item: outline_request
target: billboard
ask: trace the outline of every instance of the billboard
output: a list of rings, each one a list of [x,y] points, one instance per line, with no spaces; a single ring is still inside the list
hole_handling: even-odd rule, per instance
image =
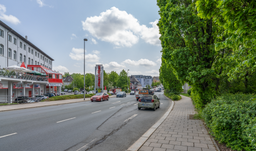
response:
[[[95,85],[94,89],[96,90],[97,89],[102,89],[103,91],[103,87],[104,81],[103,83],[104,77],[104,68],[102,64],[99,64],[95,66]]]

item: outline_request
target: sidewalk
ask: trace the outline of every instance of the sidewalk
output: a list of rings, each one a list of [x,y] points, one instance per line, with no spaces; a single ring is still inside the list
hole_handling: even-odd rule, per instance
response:
[[[79,102],[83,102],[84,101],[82,97],[81,99],[71,99],[67,100],[51,101],[39,102],[33,103],[29,103],[13,105],[0,106],[0,112],[15,110],[25,109],[32,108],[42,107],[49,106],[59,105],[75,103]],[[85,98],[85,101],[90,101],[90,98]],[[108,98],[112,98],[116,96],[111,96]]]
[[[188,97],[182,96],[182,99],[179,101],[175,101],[174,107],[163,123],[158,127],[139,149],[139,151],[217,151],[213,142],[211,138],[201,120],[192,120],[188,119],[190,114],[195,114],[194,107],[190,98]]]

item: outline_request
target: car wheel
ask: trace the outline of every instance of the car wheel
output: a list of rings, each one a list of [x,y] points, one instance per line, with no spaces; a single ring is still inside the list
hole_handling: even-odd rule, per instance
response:
[[[108,96],[107,101],[109,101],[109,97]]]
[[[138,99],[137,100],[138,102]]]
[[[156,110],[156,106],[152,109],[155,111]]]
[[[158,107],[159,109],[160,107],[160,103]]]
[[[101,103],[103,101],[102,97],[101,99]]]
[[[93,100],[90,101],[93,102]]]
[[[138,111],[139,110],[142,108],[138,107]]]

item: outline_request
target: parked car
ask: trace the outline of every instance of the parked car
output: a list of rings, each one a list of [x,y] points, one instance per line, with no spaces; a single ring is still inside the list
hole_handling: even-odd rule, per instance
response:
[[[113,91],[109,91],[110,94],[113,95],[114,95],[114,92]]]
[[[58,93],[53,92],[54,95],[56,96],[60,96],[60,94]]]
[[[109,99],[109,95],[106,93],[97,93],[89,99],[91,99],[91,102],[98,101],[103,102],[101,101],[107,100],[108,102]]]
[[[41,95],[36,95],[35,97],[37,98],[41,101],[49,97]]]
[[[144,95],[139,99],[138,106],[139,111],[141,108],[149,109],[153,109],[154,111],[158,108],[160,108],[160,103],[159,98],[155,95]]]
[[[56,96],[52,93],[47,93],[43,95],[50,97]]]
[[[78,91],[74,91],[74,95],[80,94],[80,92]]]
[[[27,103],[29,99],[29,97],[27,96],[18,96],[14,101],[13,103]]]
[[[64,92],[68,92],[68,89],[64,89]]]
[[[131,95],[135,95],[135,91],[131,91],[130,94]]]
[[[27,103],[40,102],[41,101],[40,98],[33,97],[29,97],[29,101],[28,99]]]
[[[118,92],[116,95],[117,99],[119,97],[126,97],[126,93],[124,92]]]
[[[65,95],[65,92],[61,92],[60,95]]]
[[[72,93],[72,90],[68,90],[68,93]]]

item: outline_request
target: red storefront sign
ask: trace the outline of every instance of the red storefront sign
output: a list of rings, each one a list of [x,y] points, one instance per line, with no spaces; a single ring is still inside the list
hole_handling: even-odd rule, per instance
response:
[[[101,72],[100,66],[98,66],[98,85],[100,88],[100,70]]]

